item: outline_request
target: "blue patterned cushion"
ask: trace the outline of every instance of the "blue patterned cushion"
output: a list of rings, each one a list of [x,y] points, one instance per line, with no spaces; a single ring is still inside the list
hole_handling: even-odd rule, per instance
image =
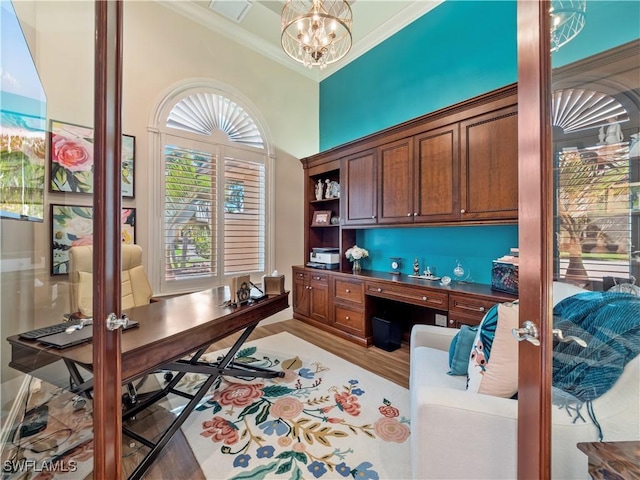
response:
[[[454,337],[451,342],[449,350],[449,363],[450,371],[446,373],[450,375],[466,375],[468,368],[471,349],[478,330],[477,326],[472,327],[467,325],[462,325],[461,329]]]

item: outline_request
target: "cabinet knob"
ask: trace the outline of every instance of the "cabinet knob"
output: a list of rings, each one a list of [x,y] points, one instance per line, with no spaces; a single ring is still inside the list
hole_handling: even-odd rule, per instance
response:
[[[413,216],[417,216],[418,214],[419,213],[415,212],[414,211]]]
[[[303,277],[303,274],[302,273],[298,273],[297,276],[302,277]]]
[[[427,296],[423,296],[422,299],[423,301],[427,301],[428,299],[428,297]]]
[[[411,213],[407,213],[408,218],[410,215],[411,217]]]
[[[347,314],[347,316],[345,316],[345,320],[350,320],[350,318]]]
[[[374,215],[372,215],[371,218],[374,219],[377,217]]]
[[[486,311],[485,310],[485,307],[479,307],[479,311],[482,312]]]
[[[454,320],[452,319],[450,319],[449,322],[449,324],[453,325],[454,324]]]
[[[381,288],[377,288],[377,292],[382,292],[382,289]]]
[[[308,286],[308,288],[310,291],[313,287],[312,286]]]
[[[460,212],[462,214],[466,213],[465,212],[465,209],[461,209]]]
[[[350,293],[352,291],[349,289],[345,289],[346,294],[347,293]]]

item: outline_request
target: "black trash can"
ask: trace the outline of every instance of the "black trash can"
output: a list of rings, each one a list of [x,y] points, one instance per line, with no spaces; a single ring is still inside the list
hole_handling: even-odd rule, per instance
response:
[[[393,351],[399,348],[401,345],[402,330],[400,322],[395,322],[379,317],[372,317],[373,343],[377,347],[387,351]]]

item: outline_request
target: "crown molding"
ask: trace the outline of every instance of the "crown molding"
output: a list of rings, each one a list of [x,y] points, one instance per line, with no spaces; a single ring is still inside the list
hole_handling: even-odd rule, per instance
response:
[[[319,82],[328,77],[399,31],[443,2],[445,0],[416,0],[353,45],[347,56],[337,63],[327,66],[325,70],[310,69],[288,57],[281,48],[270,43],[258,36],[249,32],[237,24],[227,20],[223,17],[199,6],[193,2],[187,1],[159,0],[158,3],[181,15],[258,53],[314,81]]]

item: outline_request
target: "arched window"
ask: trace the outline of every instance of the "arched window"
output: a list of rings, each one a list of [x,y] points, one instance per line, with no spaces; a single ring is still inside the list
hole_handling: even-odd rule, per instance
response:
[[[267,221],[270,189],[268,183],[270,158],[263,130],[247,106],[234,95],[211,86],[198,85],[175,90],[167,96],[158,108],[152,133],[154,140],[154,158],[158,181],[152,204],[157,210],[153,250],[156,254],[151,257],[150,270],[157,270],[155,290],[161,293],[174,293],[198,290],[225,283],[225,277],[239,274],[264,275],[268,266],[268,233]]]

